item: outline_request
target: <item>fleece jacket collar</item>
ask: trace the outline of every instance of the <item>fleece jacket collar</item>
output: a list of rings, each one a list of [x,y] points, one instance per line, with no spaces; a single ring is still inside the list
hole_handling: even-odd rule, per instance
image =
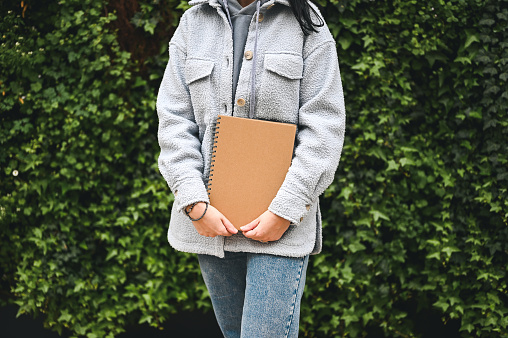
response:
[[[193,6],[205,3],[209,3],[210,6],[215,8],[220,7],[221,7],[221,5],[218,0],[193,0],[189,2],[189,5]],[[261,8],[266,7],[272,5],[270,4],[275,4],[275,3],[284,5],[290,7],[290,5],[289,0],[268,0],[270,1],[266,1]]]

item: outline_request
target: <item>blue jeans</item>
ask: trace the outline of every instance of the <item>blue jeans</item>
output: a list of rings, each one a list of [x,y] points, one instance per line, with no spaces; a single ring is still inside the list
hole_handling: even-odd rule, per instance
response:
[[[303,293],[309,256],[298,258],[285,257],[263,254],[225,252],[225,259],[207,255],[198,255],[199,262],[204,280],[210,294],[214,311],[219,325],[225,338],[253,338],[268,337],[272,338],[287,337],[298,337],[301,298]]]

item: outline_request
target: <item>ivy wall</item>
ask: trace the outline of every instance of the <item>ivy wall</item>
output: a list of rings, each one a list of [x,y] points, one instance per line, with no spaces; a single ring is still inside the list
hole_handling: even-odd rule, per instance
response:
[[[450,336],[488,337],[508,335],[507,259],[508,255],[508,0],[441,0],[419,1],[317,0],[337,43],[345,92],[348,120],[344,151],[336,179],[321,198],[324,223],[324,253],[311,258],[302,314],[301,335],[311,337],[363,336],[376,337],[423,337],[431,327]],[[177,0],[30,0],[5,0],[0,3],[0,300],[19,304],[19,313],[42,314],[47,327],[61,332],[65,327],[76,336],[113,337],[133,322],[160,326],[173,314],[184,311],[209,311],[211,306],[194,256],[173,251],[165,241],[172,196],[157,169],[158,144],[155,100],[167,58],[167,43],[188,3]]]

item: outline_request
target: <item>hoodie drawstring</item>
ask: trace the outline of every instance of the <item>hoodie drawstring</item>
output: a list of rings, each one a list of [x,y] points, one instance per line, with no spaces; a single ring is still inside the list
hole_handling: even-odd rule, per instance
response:
[[[233,27],[230,15],[228,4],[228,0],[224,0],[224,6],[226,10],[227,16],[231,29],[233,29]]]
[[[257,0],[256,9],[255,37],[255,42],[252,63],[253,61],[251,72],[251,87],[249,107],[249,113],[248,118],[254,118],[255,114],[255,97],[256,89],[255,85],[256,81],[256,72],[257,56],[258,34],[258,28],[261,0]],[[233,27],[228,6],[228,0],[223,0],[229,23],[233,30]]]

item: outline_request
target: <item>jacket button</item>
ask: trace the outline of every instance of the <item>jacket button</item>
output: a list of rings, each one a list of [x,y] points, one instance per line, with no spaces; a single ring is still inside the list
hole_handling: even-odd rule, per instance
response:
[[[237,103],[237,105],[241,107],[245,106],[246,102],[245,99],[241,98],[239,98],[236,103]]]
[[[258,18],[258,22],[262,22],[264,18],[264,17],[263,13],[260,13]]]
[[[174,195],[176,197],[178,193],[178,190],[175,190]]]
[[[253,52],[251,51],[246,51],[244,55],[247,60],[251,60],[253,57]]]
[[[304,218],[305,217],[301,217],[300,220],[300,222],[302,222]]]
[[[307,204],[306,206],[306,210],[309,211],[310,209],[310,204]]]

